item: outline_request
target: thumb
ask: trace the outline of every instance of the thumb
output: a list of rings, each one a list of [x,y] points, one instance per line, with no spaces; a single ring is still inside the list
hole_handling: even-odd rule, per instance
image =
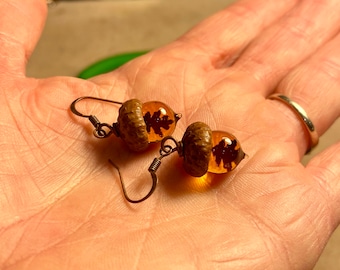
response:
[[[0,0],[0,46],[1,50],[0,59],[0,75],[17,74],[24,74],[27,61],[31,54],[41,34],[46,17],[47,11],[46,0],[32,0],[28,1],[16,0]]]

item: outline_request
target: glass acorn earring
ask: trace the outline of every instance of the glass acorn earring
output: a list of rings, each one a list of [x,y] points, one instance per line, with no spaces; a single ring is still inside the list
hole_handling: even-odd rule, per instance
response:
[[[175,129],[177,121],[181,118],[181,114],[174,113],[174,111],[167,105],[158,101],[154,101],[143,103],[137,99],[132,99],[125,102],[124,103],[111,100],[88,96],[84,96],[73,101],[70,107],[71,111],[76,115],[83,117],[88,118],[95,128],[93,132],[95,137],[100,138],[106,138],[113,134],[123,139],[131,151],[142,151],[146,149],[150,143],[161,141],[164,137],[171,135]],[[76,104],[85,99],[89,99],[117,104],[120,104],[119,113],[117,122],[112,124],[102,123],[93,115],[85,115],[79,112],[76,108]]]
[[[154,159],[148,170],[152,177],[152,186],[147,195],[140,199],[136,200],[131,199],[128,195],[121,177],[120,178],[125,199],[132,203],[138,203],[143,201],[150,197],[154,191],[158,182],[156,172],[160,166],[162,158],[163,158],[175,152],[178,152],[179,156],[183,158],[183,167],[188,174],[194,177],[200,177],[204,175],[208,172],[218,174],[228,173],[236,168],[240,162],[244,159],[246,155],[243,151],[239,142],[235,136],[227,132],[221,131],[212,131],[209,126],[201,122],[196,122],[187,127],[183,136],[182,141],[178,142],[171,136],[164,137],[161,142],[160,156]],[[165,143],[168,141],[172,141],[172,145],[175,145],[175,147]],[[119,169],[111,162],[112,165]]]

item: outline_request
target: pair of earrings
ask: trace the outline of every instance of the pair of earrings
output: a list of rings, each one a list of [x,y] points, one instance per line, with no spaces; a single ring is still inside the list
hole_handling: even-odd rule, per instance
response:
[[[175,129],[177,122],[181,117],[181,114],[176,114],[170,107],[163,103],[158,101],[154,101],[143,103],[137,99],[132,99],[123,103],[106,99],[88,96],[84,96],[73,101],[70,107],[71,111],[76,115],[87,118],[95,128],[93,132],[95,137],[100,138],[106,138],[113,134],[122,139],[131,151],[142,151],[146,149],[150,143],[160,142],[160,156],[154,159],[148,170],[152,178],[152,185],[150,191],[143,197],[137,200],[131,199],[128,195],[118,167],[109,159],[110,163],[118,170],[125,199],[131,203],[138,203],[143,201],[150,197],[155,190],[158,180],[156,173],[161,164],[161,160],[165,157],[177,151],[179,156],[183,158],[183,167],[188,174],[194,177],[200,177],[204,175],[208,172],[219,174],[230,172],[242,161],[245,155],[237,138],[228,132],[220,131],[212,131],[209,126],[202,122],[196,122],[188,126],[183,136],[181,141],[177,141],[171,136]],[[111,125],[106,123],[101,123],[95,115],[85,115],[79,112],[76,108],[76,104],[84,99],[88,99],[117,104],[121,105],[117,121]]]

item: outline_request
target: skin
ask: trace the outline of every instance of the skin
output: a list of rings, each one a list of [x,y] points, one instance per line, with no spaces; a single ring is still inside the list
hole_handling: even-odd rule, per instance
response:
[[[25,67],[42,30],[47,11],[44,0],[1,0],[0,5],[0,104],[1,110],[0,149],[0,266],[4,269],[312,269],[340,219],[340,143],[335,144],[316,156],[304,167],[300,162],[308,146],[308,136],[296,115],[281,102],[266,98],[274,92],[283,93],[301,105],[308,112],[320,137],[340,115],[340,0],[244,0],[212,16],[172,43],[135,60],[115,71],[87,81],[65,77],[44,79],[26,78]],[[69,105],[74,99],[85,95],[112,99],[120,102],[134,97],[144,101],[156,100],[164,101],[174,110],[183,114],[173,136],[179,140],[190,122],[204,121],[214,130],[229,131],[237,137],[248,156],[231,174],[211,175],[198,179],[188,176],[182,168],[182,159],[175,154],[163,159],[158,171],[159,183],[154,194],[143,203],[131,205],[123,199],[117,170],[108,163],[109,158],[119,167],[132,198],[141,198],[150,186],[151,178],[146,169],[158,154],[158,145],[151,146],[145,153],[131,153],[119,138],[98,139],[93,137],[90,122],[69,113]],[[102,103],[85,101],[79,107],[82,111],[95,114],[101,121],[111,123],[116,120],[118,106]]]

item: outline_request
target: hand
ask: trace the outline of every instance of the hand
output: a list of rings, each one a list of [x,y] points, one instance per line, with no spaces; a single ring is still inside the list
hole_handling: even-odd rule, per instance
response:
[[[0,200],[1,264],[4,269],[182,269],[312,269],[332,232],[339,225],[340,171],[340,143],[336,144],[315,157],[304,168],[300,161],[308,146],[308,138],[300,121],[286,105],[266,97],[275,92],[283,93],[301,105],[308,112],[320,137],[340,115],[340,4],[339,0],[315,1],[279,0],[275,1],[244,0],[204,21],[177,41],[137,59],[113,72],[85,81],[74,78],[58,77],[41,80],[25,77],[25,65],[41,33],[46,13],[45,0],[20,1],[8,0],[0,2],[0,55],[1,127]],[[165,158],[158,172],[159,183],[154,194],[141,204],[131,205],[123,199],[117,171],[108,162],[109,157],[119,166],[125,182],[134,197],[140,195],[132,191],[150,187],[151,178],[146,170],[157,153],[158,145],[138,154],[130,152],[119,138],[97,139],[92,136],[89,122],[70,113],[69,106],[74,99],[86,95],[121,101],[136,97],[144,101],[157,100],[165,102],[177,112],[183,115],[173,136],[179,140],[190,122],[204,121],[214,130],[225,130],[236,135],[248,156],[232,173],[200,179],[189,177],[181,167],[181,158],[175,155]],[[97,102],[86,102],[81,109],[97,116],[104,122],[113,123],[117,116],[117,107]]]

